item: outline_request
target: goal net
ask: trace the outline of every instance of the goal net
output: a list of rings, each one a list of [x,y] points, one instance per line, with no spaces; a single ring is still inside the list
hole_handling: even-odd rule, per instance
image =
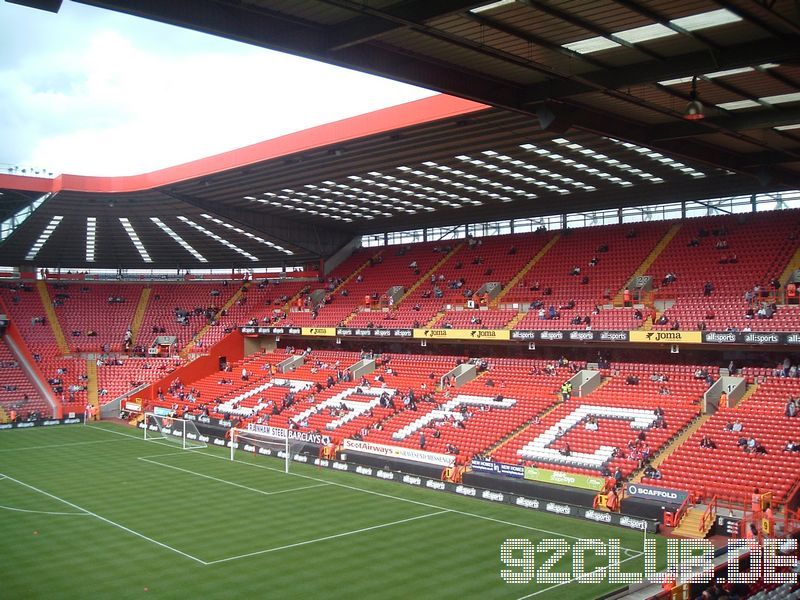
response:
[[[185,449],[200,448],[205,448],[206,444],[200,439],[200,434],[194,422],[184,419],[174,417],[158,415],[153,413],[144,413],[144,440],[149,441],[165,441]]]
[[[318,456],[321,446],[330,443],[329,437],[316,434],[265,426],[261,426],[257,429],[231,429],[230,456],[231,460],[236,460],[237,456],[249,455],[274,457],[281,460],[284,472],[289,473],[291,461],[310,463]]]

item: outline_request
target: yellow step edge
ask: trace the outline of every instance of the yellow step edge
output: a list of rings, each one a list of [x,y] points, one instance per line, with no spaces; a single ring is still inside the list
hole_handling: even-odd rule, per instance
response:
[[[675,223],[670,228],[628,279],[628,281],[635,278],[646,274],[648,270],[675,236],[682,227],[682,223]],[[613,304],[616,306],[622,305],[623,301],[623,293],[625,288],[623,287],[618,292],[613,300]]]
[[[443,311],[439,311],[425,324],[425,328],[432,328],[437,321],[443,317],[446,313]]]
[[[464,247],[464,243],[462,242],[457,245],[416,281],[401,297],[397,303],[398,306],[415,291],[421,285],[425,282],[430,280],[430,276],[436,272],[439,268]]]
[[[185,347],[181,350],[180,355],[182,358],[186,358],[191,350],[195,345],[208,331],[212,327],[207,322]],[[221,312],[229,310],[242,295],[245,289],[247,289],[247,284],[243,284],[229,299],[219,310],[214,316],[214,320],[219,318]]]
[[[696,539],[701,539],[705,538],[709,531],[715,520],[716,514],[712,511],[705,527],[702,531],[699,526],[702,522],[702,518],[707,509],[700,507],[691,507],[681,520],[679,526],[672,530],[672,535],[680,537],[686,537]]]
[[[332,293],[335,294],[356,277],[369,265],[373,259],[383,254],[383,248],[381,250],[372,255],[335,288]],[[359,307],[356,307],[341,323],[346,326],[359,312]]]
[[[514,329],[519,322],[525,317],[527,313],[519,312],[503,327],[510,330]]]
[[[56,313],[54,309],[52,299],[44,281],[39,280],[37,283],[37,288],[46,317],[53,333],[60,352],[64,355],[70,354],[70,349],[65,337]]]
[[[535,417],[533,417],[513,432],[507,437],[499,441],[493,446],[486,450],[484,454],[489,454],[493,453],[501,448],[532,426],[538,424],[532,422]],[[560,406],[561,402],[555,402],[548,407],[545,411],[538,415],[540,422],[548,415]]]
[[[149,286],[142,289],[131,324],[132,340],[132,345],[136,345],[138,338],[149,303],[152,290]]]
[[[355,270],[336,287],[332,292],[334,294],[339,291],[347,284],[356,277],[366,268],[369,266],[372,260],[383,254],[383,248],[376,253],[371,255],[369,259],[368,259]]]
[[[492,301],[489,307],[496,308],[504,297],[507,295],[510,290],[514,289],[519,282],[549,251],[558,241],[561,237],[561,234],[557,234],[550,239],[530,261],[518,272]]]
[[[87,397],[88,403],[95,407],[99,407],[99,390],[98,373],[96,360],[90,359],[86,359],[86,373],[88,378],[87,383]],[[94,413],[99,415],[99,410]]]
[[[650,463],[653,468],[657,468],[676,450],[698,430],[704,423],[710,419],[712,415],[700,415],[692,424],[675,439],[654,456]],[[643,470],[638,470],[630,480],[634,483],[639,483],[643,478]]]

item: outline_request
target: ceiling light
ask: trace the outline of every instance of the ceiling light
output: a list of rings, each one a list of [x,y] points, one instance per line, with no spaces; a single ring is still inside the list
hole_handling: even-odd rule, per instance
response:
[[[153,262],[153,261],[140,239],[129,219],[125,217],[120,217],[119,220],[130,239],[132,243],[144,262],[149,263]]]
[[[187,242],[171,228],[158,217],[150,217],[150,220],[172,239],[175,241],[196,259],[201,262],[208,262],[206,258],[197,251]]]
[[[87,217],[86,240],[86,262],[94,262],[95,258],[96,236],[96,217]]]
[[[221,244],[256,263],[259,259],[255,256],[251,254],[232,243],[184,216],[177,216],[177,219]],[[304,209],[298,207],[295,209],[304,213]]]
[[[50,222],[44,229],[26,256],[25,260],[33,260],[60,223],[64,217],[60,215],[57,215],[52,217]]]
[[[471,9],[470,12],[476,14],[487,11],[504,6],[512,4],[516,2],[516,0],[498,0],[488,4]]]
[[[779,94],[780,95],[766,96],[759,99],[770,104],[775,104],[800,101],[800,93],[796,92],[791,92],[793,93]]]
[[[616,40],[620,40],[629,44],[635,44],[677,35],[679,30],[658,23],[646,25],[609,34],[611,37],[598,36],[561,45],[567,49],[580,54],[587,54],[621,46]],[[741,17],[726,9],[721,9],[674,19],[669,23],[687,31],[695,31],[741,21]]]
[[[716,105],[719,108],[725,110],[736,110],[740,109],[749,108],[759,107],[761,105],[753,100],[748,99],[744,100],[735,101],[720,103]]]
[[[687,105],[684,111],[683,118],[691,121],[702,120],[704,117],[704,107],[697,97],[697,76],[694,76],[692,80],[692,88],[690,94],[690,101]]]

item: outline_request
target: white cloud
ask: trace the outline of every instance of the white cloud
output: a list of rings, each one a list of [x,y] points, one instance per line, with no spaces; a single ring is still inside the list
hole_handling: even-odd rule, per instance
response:
[[[2,3],[0,7],[0,36],[17,21],[34,22],[41,45],[32,40],[36,51],[26,53],[22,39],[6,38],[11,55],[0,61],[0,104],[5,107],[0,123],[0,163],[43,167],[51,171],[92,175],[119,175],[140,173],[185,162],[332,121],[431,95],[428,91],[368,75],[111,12],[65,3],[61,14],[53,15]]]

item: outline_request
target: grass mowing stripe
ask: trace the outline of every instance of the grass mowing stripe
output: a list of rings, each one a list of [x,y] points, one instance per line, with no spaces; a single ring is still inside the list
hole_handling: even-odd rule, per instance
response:
[[[210,561],[205,564],[212,565],[255,556],[279,551],[329,540],[353,535],[415,521],[451,512],[450,510],[442,510],[436,512],[416,516],[391,522],[363,528],[351,531],[331,535],[320,538],[298,542],[278,547],[252,552],[246,554]]]
[[[86,509],[78,505],[45,491],[9,476],[5,475],[7,479],[41,494],[49,497],[81,511],[88,515],[96,518],[108,524],[134,535],[159,546],[181,555],[201,564],[207,564],[203,560],[151,538]]]
[[[138,457],[139,460],[152,464],[182,472],[218,482],[264,495],[268,496],[285,493],[309,489],[331,485],[328,483],[321,483],[276,491],[269,491],[261,490],[233,482],[179,467],[162,463],[143,457]]]
[[[126,440],[112,439],[106,440],[98,440],[57,444],[12,448],[0,449],[0,452],[15,452],[33,450],[39,450],[84,445],[121,442]]]

